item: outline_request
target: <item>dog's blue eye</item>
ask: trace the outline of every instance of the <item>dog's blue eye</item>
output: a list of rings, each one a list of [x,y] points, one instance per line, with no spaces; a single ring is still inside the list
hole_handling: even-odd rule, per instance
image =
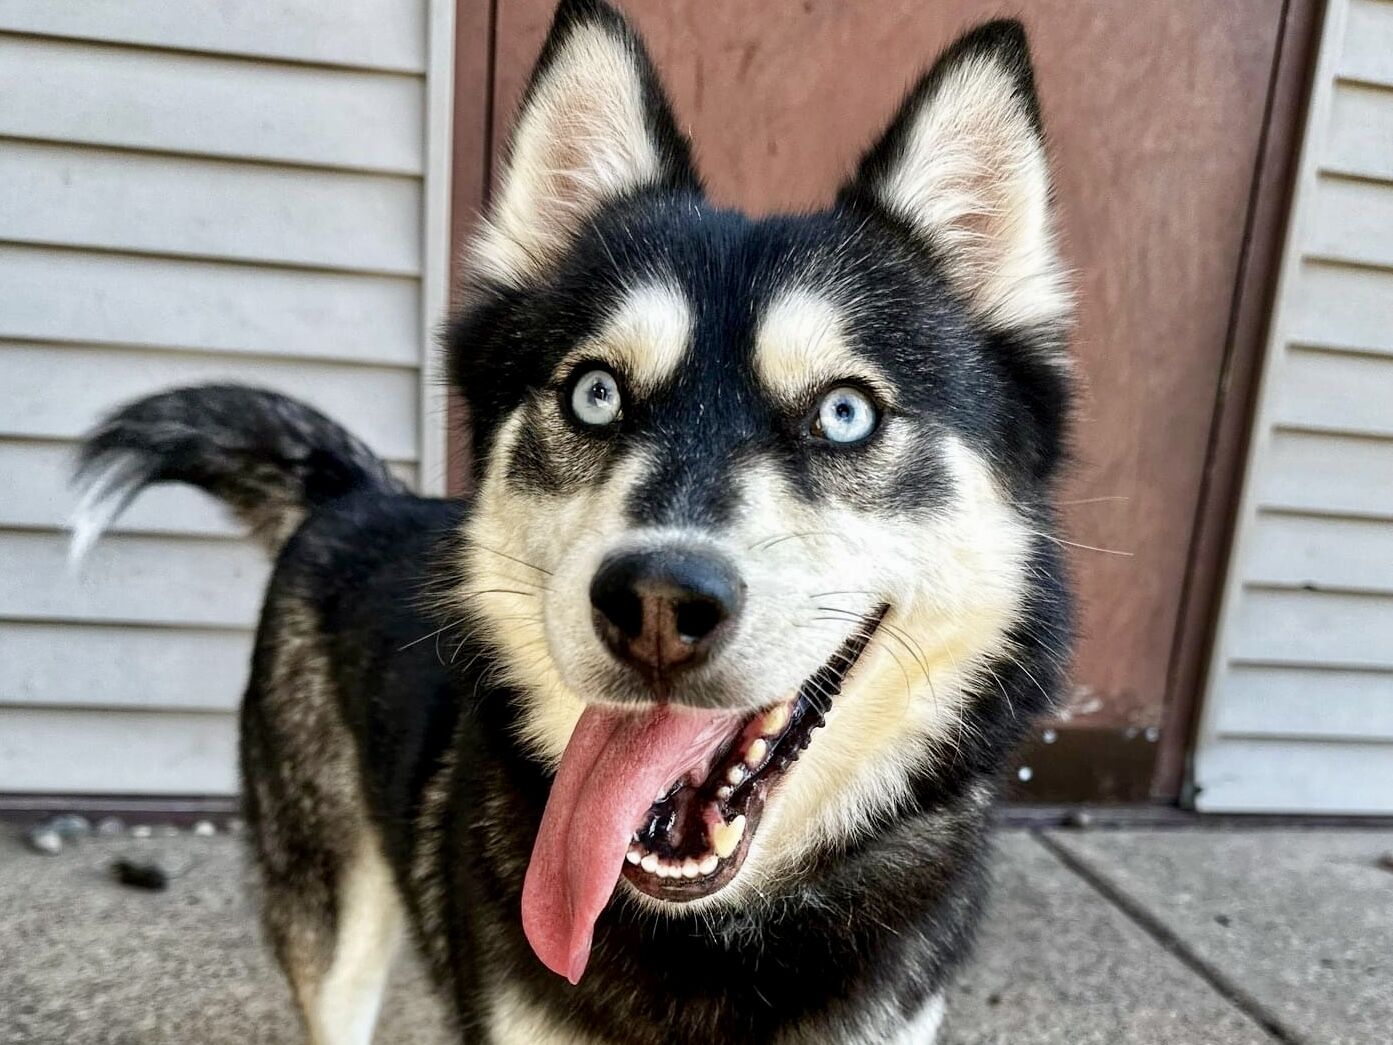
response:
[[[620,394],[616,380],[612,374],[602,368],[585,372],[575,385],[571,397],[571,409],[576,418],[586,425],[601,426],[610,424],[619,416],[621,404]]]
[[[812,425],[813,434],[834,443],[855,443],[868,437],[875,429],[878,417],[876,408],[865,394],[852,386],[842,386],[833,389],[824,396],[820,403]]]

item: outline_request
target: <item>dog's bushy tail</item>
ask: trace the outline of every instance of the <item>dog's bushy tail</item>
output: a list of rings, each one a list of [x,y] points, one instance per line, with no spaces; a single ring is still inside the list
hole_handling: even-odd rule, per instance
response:
[[[181,388],[137,400],[115,411],[87,435],[80,448],[75,480],[83,494],[73,521],[72,557],[79,560],[139,492],[153,483],[182,482],[197,486],[225,502],[274,555],[313,508],[358,489],[373,487],[396,493],[405,490],[381,459],[338,424],[301,402],[272,392],[235,385],[208,385]]]

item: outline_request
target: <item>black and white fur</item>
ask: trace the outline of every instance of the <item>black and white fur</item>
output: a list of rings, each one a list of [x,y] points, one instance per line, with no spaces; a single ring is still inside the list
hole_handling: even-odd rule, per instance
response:
[[[187,481],[227,501],[276,554],[242,716],[242,773],[267,930],[316,1043],[369,1042],[392,953],[405,934],[422,950],[467,1042],[931,1042],[982,909],[989,814],[1007,752],[1058,693],[1068,638],[1068,603],[1051,506],[1067,411],[1070,372],[1064,353],[1071,312],[1051,225],[1047,165],[1025,36],[1017,23],[988,23],[943,53],[827,211],[757,220],[709,205],[648,57],[623,19],[599,0],[563,0],[519,114],[497,200],[474,246],[465,303],[448,333],[454,380],[470,405],[477,493],[468,504],[410,495],[363,445],[308,407],[268,393],[232,387],[183,388],[133,404],[107,420],[84,445],[83,546],[147,483]],[[699,904],[662,903],[622,883],[598,925],[590,968],[575,988],[539,965],[519,927],[519,892],[553,770],[585,701],[650,701],[653,694],[596,639],[586,592],[599,563],[617,550],[664,545],[710,549],[734,561],[749,591],[739,625],[709,665],[664,695],[675,702],[757,710],[796,689],[876,605],[890,610],[813,741],[774,796],[737,878]],[[874,398],[882,414],[874,436],[852,448],[811,438],[807,420],[826,387],[850,382]],[[597,436],[566,415],[566,391],[577,367],[601,363],[623,381],[623,423]]]

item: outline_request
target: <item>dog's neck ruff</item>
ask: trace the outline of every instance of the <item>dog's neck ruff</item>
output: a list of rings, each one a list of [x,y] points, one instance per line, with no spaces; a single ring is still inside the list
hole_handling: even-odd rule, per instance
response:
[[[528,939],[543,964],[575,984],[588,963],[595,922],[610,899],[622,873],[649,895],[678,902],[711,895],[732,881],[742,865],[767,799],[822,723],[846,678],[889,608],[881,607],[865,620],[822,667],[803,683],[796,697],[751,714],[681,708],[662,703],[642,710],[592,704],[582,713],[562,756],[529,863],[522,895],[522,921]]]

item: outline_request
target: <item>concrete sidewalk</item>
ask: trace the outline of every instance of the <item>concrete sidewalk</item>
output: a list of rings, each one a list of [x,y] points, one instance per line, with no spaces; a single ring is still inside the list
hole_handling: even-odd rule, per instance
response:
[[[1218,1045],[1279,1042],[1380,1045],[1393,1041],[1393,873],[1378,866],[1381,855],[1393,850],[1393,831],[1156,829],[1000,833],[997,894],[977,958],[952,993],[943,1042],[953,1045]],[[231,838],[92,839],[51,858],[31,853],[8,830],[0,839],[0,1043],[46,1045],[247,1045],[301,1042],[286,988],[261,945],[246,894],[240,844]],[[415,969],[404,968],[388,999],[377,1041],[383,1045],[433,1045],[449,1040],[440,1012]],[[115,856],[157,856],[180,877],[163,893],[142,893],[112,883],[105,868]]]

